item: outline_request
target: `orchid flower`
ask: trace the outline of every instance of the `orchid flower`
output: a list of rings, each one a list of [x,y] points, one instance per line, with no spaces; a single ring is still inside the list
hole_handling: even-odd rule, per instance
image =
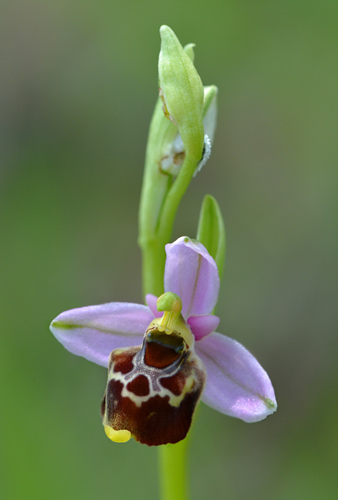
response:
[[[260,421],[275,411],[277,406],[274,391],[268,375],[255,358],[238,342],[215,331],[220,319],[212,314],[217,302],[220,282],[216,263],[202,244],[186,237],[181,237],[173,243],[166,245],[166,259],[164,281],[165,293],[158,299],[153,295],[146,295],[147,305],[117,302],[74,309],[62,313],[53,320],[50,328],[55,337],[72,353],[108,368],[108,381],[102,405],[103,424],[108,437],[114,441],[125,442],[131,437],[150,446],[177,442],[184,438],[189,430],[194,410],[200,398],[209,406],[225,414],[250,422]]]

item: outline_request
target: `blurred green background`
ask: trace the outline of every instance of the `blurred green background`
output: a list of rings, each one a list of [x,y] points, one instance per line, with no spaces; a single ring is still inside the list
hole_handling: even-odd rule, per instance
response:
[[[219,301],[220,331],[238,340],[253,352],[271,376],[279,404],[278,413],[257,424],[245,424],[201,405],[191,433],[190,468],[192,499],[267,499],[286,500],[338,499],[337,241],[337,41],[338,2],[244,0],[147,2],[102,0],[14,1],[1,2],[0,25],[0,155],[0,250],[1,384],[0,497],[7,500],[84,499],[156,500],[157,496],[157,451],[134,442],[116,446],[105,437],[98,411],[106,380],[106,370],[68,353],[48,332],[49,321],[64,309],[112,301],[141,301],[140,253],[137,247],[137,214],[148,128],[157,94],[157,61],[160,44],[158,29],[162,23],[172,27],[183,44],[196,42],[196,65],[204,84],[217,84],[220,91],[218,129],[211,159],[192,184],[180,208],[173,239],[184,234],[194,237],[203,194],[210,193],[218,199],[226,222],[228,242],[226,270]]]

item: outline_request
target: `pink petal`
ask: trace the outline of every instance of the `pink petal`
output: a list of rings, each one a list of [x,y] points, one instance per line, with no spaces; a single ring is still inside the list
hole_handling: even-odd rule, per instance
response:
[[[187,237],[182,237],[171,244],[166,244],[166,250],[167,256],[165,270],[164,288],[166,292],[174,292],[181,298],[183,306],[182,313],[185,318],[194,315],[199,315],[210,314],[214,308],[217,301],[220,283],[217,266],[214,260],[209,254],[202,244],[191,240]]]
[[[150,310],[156,319],[162,316],[163,314],[163,312],[159,312],[157,309],[157,303],[158,297],[154,295],[150,294],[147,294],[146,297],[146,302]]]
[[[195,344],[197,353],[203,361],[207,371],[207,378],[206,387],[202,399],[206,404],[219,411],[228,415],[239,418],[247,422],[254,422],[262,420],[275,411],[277,407],[274,391],[268,375],[258,362],[241,344],[230,338],[217,333],[213,333],[201,341]]]
[[[97,364],[107,367],[110,353],[115,348],[142,344],[143,334],[154,317],[147,306],[130,303],[108,303],[102,305],[83,307],[63,312],[52,321],[50,328],[54,335],[64,347],[72,353],[83,357]]]
[[[214,331],[215,331],[219,324],[220,320],[217,316],[211,315],[203,315],[201,316],[190,316],[187,321],[193,334],[194,334],[195,340],[199,341]]]

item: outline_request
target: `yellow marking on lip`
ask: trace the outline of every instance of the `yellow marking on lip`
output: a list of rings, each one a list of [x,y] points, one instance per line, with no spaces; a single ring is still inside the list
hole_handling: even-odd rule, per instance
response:
[[[104,425],[104,429],[106,434],[108,438],[114,442],[120,443],[124,443],[130,440],[131,438],[131,432],[127,430],[115,430],[111,427],[110,426]]]

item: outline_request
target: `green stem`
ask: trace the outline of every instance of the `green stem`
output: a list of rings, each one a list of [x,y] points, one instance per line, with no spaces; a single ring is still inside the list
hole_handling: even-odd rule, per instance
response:
[[[160,240],[170,239],[175,218],[180,202],[190,183],[199,160],[187,153],[186,154],[185,160],[181,168],[179,175],[170,188],[165,198],[160,215],[158,230],[158,236]]]
[[[186,470],[187,438],[174,445],[170,444],[159,447],[159,463],[160,485],[160,500],[187,500],[189,496],[188,491],[188,480]]]
[[[156,232],[160,215],[164,200],[170,187],[171,180],[169,176],[161,172],[159,163],[168,144],[174,140],[177,130],[175,126],[163,116],[162,103],[158,98],[155,108],[150,127],[147,145],[146,157],[139,212],[139,232],[138,243],[142,252],[142,257],[143,291],[145,296],[148,293],[159,295],[163,293],[163,280],[165,260],[165,256],[164,245],[169,241],[163,241],[158,238]]]
[[[143,283],[144,297],[147,293],[151,293],[157,296],[161,295],[164,291],[163,285],[163,281],[165,261],[165,253],[164,244],[160,245],[158,241],[154,238],[145,239],[141,246],[142,250],[142,263]]]

